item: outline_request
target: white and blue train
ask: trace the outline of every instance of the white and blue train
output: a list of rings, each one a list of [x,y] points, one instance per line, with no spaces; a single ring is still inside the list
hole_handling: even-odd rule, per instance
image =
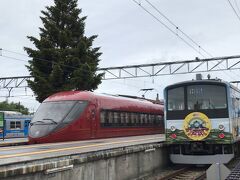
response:
[[[27,137],[28,135],[28,127],[30,122],[32,118],[32,115],[24,115],[18,112],[8,111],[2,111],[0,112],[4,112],[4,125],[3,132],[0,132],[0,138],[12,138],[23,137]]]
[[[187,81],[173,84],[165,88],[165,117],[166,139],[168,144],[170,144],[170,158],[173,163],[186,164],[201,164],[224,163],[228,163],[235,155],[239,153],[240,131],[240,90],[231,84],[232,83],[225,82],[219,79],[207,79],[203,80],[201,77],[196,80]]]

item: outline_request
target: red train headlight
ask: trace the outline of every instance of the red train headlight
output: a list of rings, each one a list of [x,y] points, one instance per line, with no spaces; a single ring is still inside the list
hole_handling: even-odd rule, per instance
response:
[[[169,136],[173,139],[176,139],[177,137],[177,135],[176,134],[172,134]]]
[[[221,133],[217,136],[222,139],[225,137],[224,133]]]

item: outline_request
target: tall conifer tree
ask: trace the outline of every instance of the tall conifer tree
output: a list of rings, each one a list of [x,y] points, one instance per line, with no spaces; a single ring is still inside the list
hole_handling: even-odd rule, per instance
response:
[[[96,74],[96,73],[100,59],[99,58],[101,54],[98,47],[93,48],[93,41],[98,36],[94,35],[89,37],[85,36],[85,22],[86,17],[80,17],[81,11],[77,6],[77,0],[54,0],[54,5],[46,7],[46,11],[40,11],[44,15],[40,17],[44,27],[40,27],[40,37],[38,38],[29,35],[28,38],[35,45],[35,49],[26,47],[24,48],[31,58],[27,67],[34,79],[28,81],[28,85],[33,91],[37,97],[37,101],[41,102],[50,95],[56,92],[67,90],[94,90],[101,82],[103,74]]]

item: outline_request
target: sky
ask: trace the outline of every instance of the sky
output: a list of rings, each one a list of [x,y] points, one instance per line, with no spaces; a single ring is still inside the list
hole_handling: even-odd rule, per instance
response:
[[[119,1],[109,0],[78,0],[78,7],[82,9],[82,16],[87,16],[85,32],[87,36],[98,35],[94,43],[94,47],[101,47],[102,56],[99,67],[109,67],[140,64],[177,61],[182,60],[192,60],[196,57],[201,57],[198,53],[188,46],[159,22],[151,16],[132,0],[123,0]],[[162,13],[174,23],[180,29],[189,36],[214,57],[236,55],[240,55],[240,20],[233,11],[227,0],[170,0],[148,0]],[[1,51],[3,55],[23,60],[19,61],[0,56],[0,77],[24,76],[29,74],[25,66],[29,58],[19,54],[26,54],[22,47],[34,47],[26,36],[33,36],[38,37],[39,33],[39,27],[43,27],[40,19],[41,11],[47,6],[53,5],[53,0],[1,0],[0,11],[0,48],[1,48],[8,51]],[[136,95],[140,96],[144,93],[139,89],[148,88],[154,88],[153,92],[147,92],[145,97],[155,98],[157,92],[163,99],[163,89],[168,85],[172,83],[195,78],[195,74],[190,74],[186,75],[180,75],[162,76],[151,78],[140,78],[120,80],[104,80],[96,91],[102,93]],[[36,111],[39,105],[36,101],[30,89],[14,89],[12,95],[18,97],[8,97],[9,101],[19,102],[27,107],[32,111]],[[214,77],[216,76],[229,81],[240,80],[237,75],[240,70],[233,72],[219,72],[210,74]],[[167,24],[168,22],[152,9],[145,0],[135,0],[155,15],[163,22]],[[240,0],[230,0],[239,16]],[[0,101],[6,100],[7,91],[1,88],[0,93]],[[16,53],[6,52],[12,51]]]

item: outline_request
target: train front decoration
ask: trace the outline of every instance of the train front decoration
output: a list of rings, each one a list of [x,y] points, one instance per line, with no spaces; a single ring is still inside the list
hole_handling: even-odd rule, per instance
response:
[[[115,137],[128,136],[164,133],[164,121],[163,117],[164,113],[162,104],[155,104],[152,102],[142,99],[136,99],[117,96],[103,95],[85,91],[70,91],[68,92],[61,92],[53,95],[48,98],[40,105],[31,122],[29,128],[29,143],[44,143],[90,139]]]
[[[186,136],[191,139],[196,141],[198,140],[202,140],[206,138],[209,134],[211,129],[211,123],[208,117],[204,114],[200,112],[193,112],[186,116],[186,117],[184,120],[183,126],[183,130]]]
[[[170,158],[173,163],[186,164],[201,164],[224,163],[228,162],[238,153],[238,149],[240,137],[239,135],[240,115],[240,91],[232,85],[219,79],[199,79],[177,83],[166,87],[164,91],[165,101],[165,117],[166,139],[167,143],[170,144]]]

